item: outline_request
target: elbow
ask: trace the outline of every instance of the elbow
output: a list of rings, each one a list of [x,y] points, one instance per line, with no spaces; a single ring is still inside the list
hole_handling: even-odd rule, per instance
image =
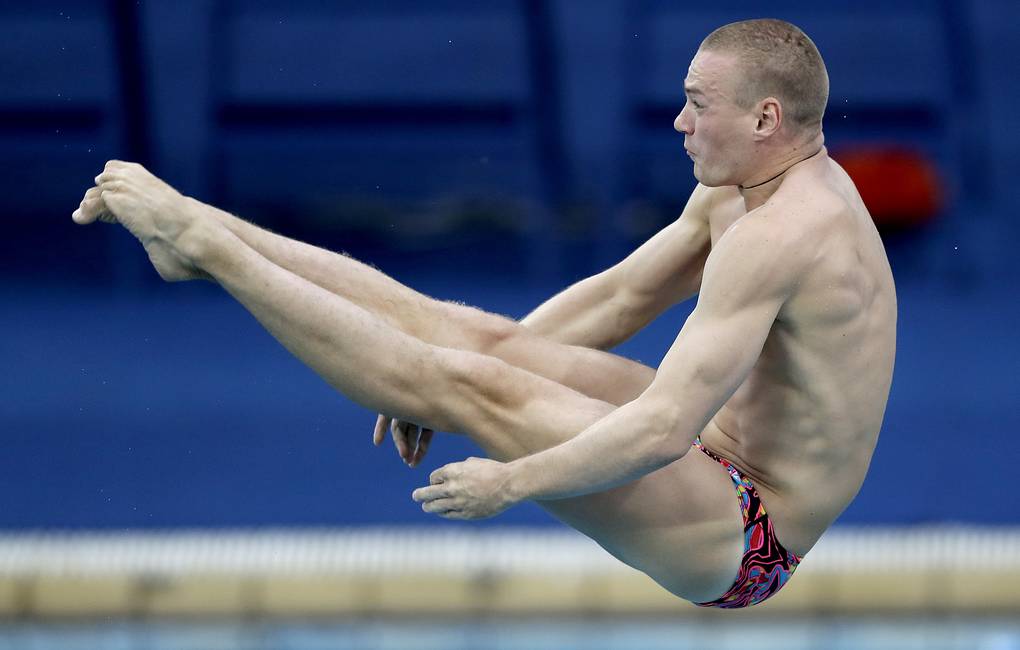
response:
[[[685,432],[677,430],[672,430],[670,435],[660,442],[658,448],[660,461],[662,466],[666,466],[683,458],[690,451],[692,444],[692,437]]]
[[[651,419],[652,427],[649,438],[654,441],[653,445],[655,462],[659,466],[665,466],[680,459],[690,450],[693,439],[697,433],[687,430],[690,426],[676,405],[671,404],[654,410],[654,415]]]

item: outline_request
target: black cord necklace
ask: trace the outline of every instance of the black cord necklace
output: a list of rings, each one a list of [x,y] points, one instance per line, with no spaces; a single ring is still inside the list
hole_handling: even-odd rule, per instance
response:
[[[784,174],[795,165],[805,161],[816,155],[822,151],[824,145],[812,154],[792,164],[774,176],[760,183],[750,186],[737,185],[740,190],[749,190],[766,184],[778,178]]]

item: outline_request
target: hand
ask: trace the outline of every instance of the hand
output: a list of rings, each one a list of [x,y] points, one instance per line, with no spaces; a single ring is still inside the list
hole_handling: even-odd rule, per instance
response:
[[[87,225],[97,220],[120,223],[142,243],[154,266],[162,278],[168,281],[175,281],[209,277],[192,262],[194,246],[188,246],[200,238],[186,237],[197,221],[188,199],[137,163],[114,161],[107,162],[103,172],[95,178],[96,186],[88,190],[78,209],[72,215],[72,220],[81,225]]]
[[[422,503],[422,510],[450,519],[478,519],[492,517],[518,502],[509,491],[510,468],[508,464],[486,459],[471,457],[464,461],[446,465],[434,471],[430,477],[430,486],[416,489],[412,494],[414,501]]]
[[[377,447],[383,442],[387,428],[391,431],[394,442],[401,459],[411,467],[416,467],[423,459],[433,437],[434,431],[409,422],[394,419],[380,414],[377,419],[373,436],[373,442]]]

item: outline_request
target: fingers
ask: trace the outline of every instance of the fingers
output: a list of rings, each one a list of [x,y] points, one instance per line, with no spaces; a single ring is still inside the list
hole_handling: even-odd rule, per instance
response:
[[[399,420],[392,422],[391,429],[393,439],[399,455],[404,462],[410,465],[412,451],[411,442],[412,436],[417,436],[418,429],[417,425]]]
[[[453,463],[444,466],[434,471],[430,475],[430,485],[415,489],[412,493],[412,499],[418,502],[423,502],[452,497],[455,487],[447,482],[451,471],[450,468],[457,463]]]
[[[392,419],[379,413],[375,426],[373,434],[373,444],[378,447],[384,439],[387,431],[390,427]]]
[[[412,493],[412,498],[415,502],[424,503],[444,499],[449,499],[451,495],[449,487],[441,485],[432,485],[415,489]]]
[[[418,436],[416,445],[412,454],[411,465],[413,467],[417,466],[425,456],[435,431],[429,429],[421,428]]]
[[[453,464],[446,465],[435,470],[430,474],[430,484],[437,485],[446,482],[449,477],[450,472],[450,468]]]
[[[460,499],[452,498],[441,498],[428,501],[422,502],[422,511],[437,515],[447,519],[462,520],[466,520],[477,519],[478,517],[465,509],[464,504]]]
[[[452,463],[434,471],[430,476],[431,485],[418,488],[412,492],[412,500],[422,504],[422,510],[429,513],[436,514],[447,519],[470,520],[491,515],[477,508],[474,499],[470,498],[466,488],[455,478],[459,473],[458,463]]]
[[[422,511],[429,513],[436,514],[448,519],[464,520],[477,518],[465,509],[465,505],[462,500],[451,494],[445,486],[436,485],[416,489],[412,494],[412,498],[417,502],[422,503]]]
[[[443,516],[448,516],[459,510],[459,504],[453,499],[447,498],[424,502],[422,505],[422,510],[428,513],[437,514]]]
[[[380,445],[385,437],[387,429],[391,432],[396,450],[403,461],[411,467],[417,466],[425,456],[434,435],[434,431],[406,421],[379,414],[377,418],[373,432],[373,444]]]
[[[463,510],[453,510],[448,510],[450,511],[435,513],[446,519],[457,520],[471,520],[477,519],[481,518]]]

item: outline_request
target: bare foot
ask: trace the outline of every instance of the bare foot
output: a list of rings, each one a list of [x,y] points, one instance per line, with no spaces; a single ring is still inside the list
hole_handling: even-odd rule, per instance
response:
[[[147,242],[142,242],[144,248],[156,271],[164,281],[175,282],[199,279],[213,279],[209,275],[188,261],[170,245],[157,239],[152,239]]]
[[[97,220],[120,223],[141,242],[154,267],[162,279],[172,282],[196,279],[212,279],[194,263],[195,240],[200,238],[200,234],[195,232],[201,226],[188,198],[137,164],[111,161],[96,179],[97,186],[88,190],[79,208],[71,215],[75,222],[84,225]]]

